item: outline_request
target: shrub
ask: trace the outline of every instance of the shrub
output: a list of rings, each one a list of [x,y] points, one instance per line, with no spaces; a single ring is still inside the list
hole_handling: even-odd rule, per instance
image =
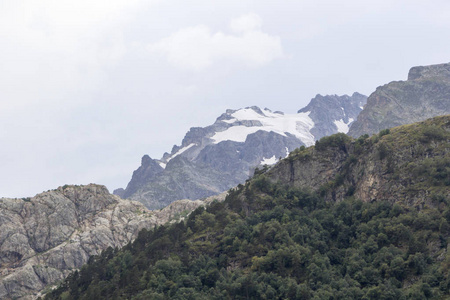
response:
[[[346,148],[346,144],[350,142],[351,138],[347,135],[343,133],[340,133],[324,137],[317,141],[316,141],[315,145],[315,149],[319,151],[322,151],[332,147],[338,148],[341,150],[345,150]]]
[[[378,136],[381,138],[382,136],[390,134],[390,129],[384,129],[380,131]]]
[[[382,143],[380,143],[380,145],[378,147],[378,155],[380,160],[382,160],[388,156],[389,152],[387,147],[386,144]]]
[[[421,142],[427,143],[433,140],[444,140],[446,137],[446,132],[444,129],[437,126],[425,126],[422,130],[422,135],[423,135],[420,139]]]

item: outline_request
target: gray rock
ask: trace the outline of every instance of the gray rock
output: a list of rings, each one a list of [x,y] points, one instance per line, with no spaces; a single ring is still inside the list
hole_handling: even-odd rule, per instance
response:
[[[37,195],[32,198],[14,199],[0,198],[0,299],[35,299],[43,289],[55,284],[87,262],[90,256],[99,254],[108,247],[121,247],[134,239],[142,228],[150,228],[170,221],[182,213],[186,215],[199,206],[208,202],[183,200],[172,203],[169,207],[160,211],[150,211],[138,202],[126,200],[110,194],[104,186],[92,184],[85,186],[66,186]]]
[[[148,182],[143,182],[143,187],[130,197],[129,199],[138,201],[144,204],[148,209],[159,209],[167,206],[175,200],[186,199],[199,199],[218,194],[236,185],[237,181],[230,181],[226,175],[201,163],[195,163],[180,155],[170,160],[164,172],[155,177],[154,179]]]
[[[363,111],[359,115],[356,121],[351,126],[348,134],[354,137],[358,137],[364,134],[372,135],[379,132],[380,130],[406,124],[422,121],[429,118],[450,113],[450,64],[441,64],[432,66],[418,67],[414,67],[410,70],[407,81],[395,81],[377,88],[369,97]]]
[[[325,95],[327,96],[318,95],[314,98],[311,101],[307,106],[298,112],[310,112],[310,116],[314,122],[315,126],[311,130],[311,132],[317,140],[323,137],[339,132],[336,121],[340,121],[349,126],[353,123],[365,105],[368,97],[355,92],[352,96],[345,95],[341,96],[335,95]]]
[[[273,164],[278,160],[287,156],[289,152],[307,143],[312,144],[315,139],[338,132],[336,121],[349,125],[356,117],[365,103],[366,97],[355,92],[352,96],[316,96],[307,107],[298,112],[308,112],[315,125],[309,133],[308,128],[301,129],[310,139],[302,139],[290,133],[281,134],[265,130],[261,121],[256,119],[236,119],[232,115],[240,110],[229,109],[217,119],[215,123],[204,128],[196,127],[190,129],[186,134],[180,146],[174,146],[170,154],[166,152],[160,160],[151,160],[148,156],[144,156],[140,167],[134,172],[131,180],[124,192],[120,191],[122,197],[142,202],[150,209],[159,209],[178,199],[198,199],[222,192],[244,182],[252,175],[255,168],[269,161]],[[245,141],[241,142],[230,140],[224,140],[217,143],[211,138],[217,133],[224,131],[234,126],[256,127],[261,129],[246,136]],[[281,116],[285,115],[280,112],[273,113],[267,109],[262,110],[255,106],[246,108],[263,117],[267,117],[265,112]],[[167,165],[164,171],[160,166]]]
[[[440,195],[446,198],[450,197],[450,191],[447,179],[440,177],[441,182],[436,183],[424,182],[424,178],[417,174],[418,170],[428,169],[433,163],[448,164],[448,158],[450,154],[450,114],[421,122],[390,129],[390,133],[381,137],[375,136],[365,139],[363,143],[354,140],[339,146],[330,145],[322,149],[311,147],[302,151],[295,151],[287,158],[281,161],[265,173],[266,177],[273,182],[280,182],[289,186],[321,192],[327,201],[341,201],[346,197],[353,196],[357,199],[367,202],[383,199],[395,203],[402,204],[420,209],[427,206],[432,207],[440,204],[437,200],[433,202],[433,195]],[[427,136],[427,130],[443,129],[440,134]],[[385,153],[385,157],[380,156],[381,151]]]
[[[142,157],[141,166],[137,170],[133,172],[132,178],[124,192],[122,194],[122,198],[127,198],[134,194],[140,188],[141,188],[144,183],[149,181],[157,175],[163,171],[163,169],[155,160],[151,159],[147,154]]]

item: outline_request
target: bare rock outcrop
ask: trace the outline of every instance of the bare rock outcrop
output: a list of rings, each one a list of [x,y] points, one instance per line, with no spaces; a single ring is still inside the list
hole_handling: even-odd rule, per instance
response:
[[[39,194],[32,198],[12,199],[0,198],[0,299],[34,299],[44,289],[63,279],[70,273],[87,262],[90,256],[99,254],[108,247],[121,247],[135,238],[141,229],[153,227],[187,215],[197,207],[206,203],[205,201],[195,201],[183,200],[173,203],[167,208],[157,211],[150,211],[139,202],[122,199],[109,193],[105,186],[90,184],[85,186],[66,186]]]
[[[374,134],[384,129],[393,127],[422,121],[436,116],[450,114],[450,63],[434,65],[414,67],[410,69],[407,81],[395,81],[377,88],[367,99],[367,103],[362,112],[358,115],[357,119],[351,126],[348,134],[356,138],[364,134]]]
[[[236,110],[228,110],[217,118],[216,122],[204,128],[194,127],[187,132],[181,144],[173,147],[171,153],[165,153],[161,159],[151,159],[147,154],[142,158],[141,166],[133,172],[133,176],[125,189],[117,189],[114,194],[143,203],[148,209],[160,209],[179,199],[197,199],[217,194],[243,183],[252,175],[256,167],[275,164],[279,159],[287,156],[289,152],[303,145],[312,145],[314,141],[324,136],[339,132],[347,132],[350,124],[354,121],[368,98],[355,92],[352,96],[325,96],[317,95],[308,106],[293,114],[288,115],[278,111],[274,112],[254,106]]]
[[[291,153],[289,157],[281,161],[271,169],[266,172],[265,176],[273,182],[278,182],[298,188],[303,188],[319,192],[329,201],[341,201],[346,197],[352,196],[366,202],[376,201],[382,199],[395,203],[402,204],[420,209],[427,206],[439,205],[440,198],[450,198],[450,114],[430,119],[423,122],[397,127],[389,130],[385,130],[371,137],[365,136],[355,140],[343,134],[335,135],[323,138],[313,147],[297,150]]]

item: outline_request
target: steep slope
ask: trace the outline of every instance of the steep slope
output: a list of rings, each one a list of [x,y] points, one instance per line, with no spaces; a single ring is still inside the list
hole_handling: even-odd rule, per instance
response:
[[[450,115],[430,119],[422,122],[384,130],[370,138],[366,135],[354,140],[343,134],[339,134],[323,138],[316,143],[315,147],[304,149],[298,149],[291,153],[289,157],[272,168],[266,175],[273,182],[281,182],[296,187],[307,187],[324,195],[327,200],[340,201],[347,196],[352,195],[365,202],[369,202],[379,198],[398,203],[405,201],[407,205],[421,208],[427,205],[432,205],[432,195],[438,196],[437,191],[442,192],[444,197],[450,197]]]
[[[343,134],[323,138],[313,147],[299,149],[267,171],[258,172],[254,178],[232,190],[223,203],[214,202],[208,207],[195,210],[185,222],[141,232],[136,240],[117,252],[107,251],[93,258],[80,272],[71,276],[57,289],[47,295],[46,299],[309,299],[446,299],[450,297],[450,154],[450,115],[384,131],[376,136],[355,140]]]
[[[326,134],[347,131],[348,127],[360,111],[365,102],[365,96],[356,93],[351,96],[316,96],[307,107],[296,114],[285,114],[281,112],[273,112],[268,109],[261,109],[255,106],[237,110],[228,110],[217,119],[215,123],[204,128],[194,127],[187,133],[180,146],[174,146],[170,154],[166,152],[160,160],[151,159],[147,156],[143,157],[141,166],[134,172],[131,180],[125,190],[116,190],[115,194],[144,203],[149,209],[159,209],[178,199],[195,199],[210,196],[226,190],[248,179],[256,167],[266,164],[270,165],[287,156],[290,151],[303,145],[312,145],[316,139]]]
[[[350,126],[349,135],[354,137],[358,137],[364,134],[374,134],[383,129],[416,122],[422,121],[429,118],[450,113],[450,63],[420,67],[413,67],[409,72],[407,81],[396,81],[377,88],[369,97],[363,111],[358,116],[357,120]]]
[[[66,186],[37,195],[32,198],[14,199],[0,198],[0,299],[30,299],[44,288],[64,278],[75,269],[79,268],[87,262],[90,256],[97,255],[108,247],[121,247],[136,237],[139,230],[168,222],[182,213],[186,214],[204,203],[203,201],[180,200],[163,210],[154,212],[148,211],[141,203],[122,199],[109,193],[104,186],[91,184],[86,186]]]
[[[162,172],[155,178],[144,183],[142,188],[138,190],[138,193],[133,194],[130,199],[138,201],[142,203],[151,209],[156,209],[164,207],[173,202],[173,199],[178,199],[182,196],[186,199],[199,199],[218,194],[228,189],[230,185],[237,185],[239,182],[230,178],[225,174],[208,167],[202,164],[197,164],[190,161],[186,158],[182,156],[177,156],[168,163],[164,172]]]
[[[368,97],[355,92],[352,96],[343,95],[345,96],[330,95],[324,96],[318,95],[304,108],[298,111],[299,113],[304,112],[310,112],[309,115],[314,122],[314,126],[311,131],[315,138],[316,141],[325,136],[331,135],[338,132],[347,133],[351,125],[356,119],[362,110],[366,103]]]
[[[156,175],[162,173],[164,169],[155,161],[148,156],[149,155],[144,155],[141,161],[141,165],[138,169],[133,172],[132,178],[127,188],[120,196],[126,198],[135,193],[141,188],[143,183],[151,181]]]

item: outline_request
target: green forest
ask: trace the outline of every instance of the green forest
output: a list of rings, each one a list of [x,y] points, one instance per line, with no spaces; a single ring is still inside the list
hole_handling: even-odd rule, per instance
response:
[[[324,138],[316,144],[317,152],[303,147],[291,155],[286,160],[309,160],[312,154],[340,151],[348,156],[338,178],[314,192],[308,188],[297,188],[282,182],[275,182],[269,178],[270,169],[257,170],[253,178],[231,190],[224,202],[216,201],[191,213],[184,221],[141,231],[135,241],[120,249],[109,248],[100,255],[91,257],[88,264],[68,277],[59,287],[46,295],[46,299],[285,299],[450,299],[450,200],[448,191],[450,186],[449,137],[449,121],[447,117],[437,120],[447,126],[427,125],[408,126],[355,140],[341,134]],[[383,162],[385,167],[379,169],[390,178],[388,182],[404,198],[388,201],[381,199],[363,202],[350,192],[340,201],[331,201],[325,195],[335,192],[348,182],[351,166],[364,159],[369,150],[376,154],[373,163]],[[408,205],[408,195],[419,195],[419,191],[427,196],[425,205]],[[406,151],[424,159],[405,162]],[[410,185],[404,191],[398,188],[400,182]],[[403,152],[394,152],[401,147]]]
[[[92,257],[87,265],[72,275],[56,290],[47,295],[46,299],[331,299],[442,299],[450,296],[450,255],[437,259],[432,253],[447,247],[450,233],[450,218],[449,199],[435,198],[441,205],[426,210],[406,209],[394,204],[383,202],[366,203],[350,198],[340,203],[326,203],[317,195],[269,183],[262,174],[249,183],[232,191],[224,203],[215,202],[210,207],[195,210],[185,222],[141,231],[136,240],[120,250],[110,248],[97,257]]]

